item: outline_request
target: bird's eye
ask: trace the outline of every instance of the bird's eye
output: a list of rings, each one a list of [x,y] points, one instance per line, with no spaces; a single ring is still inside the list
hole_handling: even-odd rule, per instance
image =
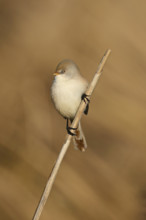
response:
[[[66,71],[63,69],[61,69],[60,72],[62,74]]]

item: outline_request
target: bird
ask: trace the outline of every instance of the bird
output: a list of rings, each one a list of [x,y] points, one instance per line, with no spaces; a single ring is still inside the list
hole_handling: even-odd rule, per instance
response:
[[[60,114],[62,116],[67,120],[66,127],[68,134],[72,135],[73,137],[73,142],[76,149],[78,149],[83,152],[85,151],[87,147],[87,143],[81,126],[81,122],[80,121],[77,128],[71,128],[69,125],[69,121],[71,124],[75,116],[81,102],[81,100],[83,100],[87,103],[86,108],[84,112],[86,114],[88,113],[89,105],[89,99],[85,93],[88,86],[88,82],[87,81],[81,74],[79,68],[75,63],[74,61],[67,59],[65,59],[58,64],[54,73],[53,72],[54,78],[51,88],[51,97],[53,102],[56,109]],[[73,130],[74,132],[71,131]]]

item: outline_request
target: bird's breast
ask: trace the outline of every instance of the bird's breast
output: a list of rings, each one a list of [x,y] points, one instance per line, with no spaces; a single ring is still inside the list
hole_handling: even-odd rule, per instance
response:
[[[71,118],[75,118],[74,117],[81,101],[81,97],[82,95],[85,91],[87,86],[83,84],[78,83],[78,81],[71,81],[70,79],[70,82],[57,82],[57,80],[55,80],[53,84],[51,89],[52,91],[52,98],[56,108],[63,117]]]

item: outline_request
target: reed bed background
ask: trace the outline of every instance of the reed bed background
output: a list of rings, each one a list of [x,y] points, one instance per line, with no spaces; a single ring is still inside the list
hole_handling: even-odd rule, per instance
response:
[[[79,66],[83,75],[90,81],[104,52],[108,48],[112,48],[112,54],[109,58],[102,75],[92,97],[88,116],[82,117],[82,124],[89,147],[85,153],[74,150],[72,145],[68,150],[58,175],[50,197],[41,216],[41,220],[51,219],[56,220],[94,219],[107,220],[144,220],[146,216],[146,155],[146,115],[145,111],[146,105],[145,99],[146,95],[146,66],[145,62],[146,52],[145,41],[146,37],[145,10],[146,5],[145,1],[111,1],[107,0],[99,1],[64,0],[60,1],[54,0],[31,1],[17,0],[10,1],[2,0],[0,4],[0,33],[0,66],[1,70],[0,91],[0,171],[1,175],[0,182],[0,217],[4,220],[31,219],[33,215],[49,174],[60,150],[66,134],[65,121],[55,110],[50,97],[50,88],[53,77],[52,75],[58,62],[65,58],[73,59]]]

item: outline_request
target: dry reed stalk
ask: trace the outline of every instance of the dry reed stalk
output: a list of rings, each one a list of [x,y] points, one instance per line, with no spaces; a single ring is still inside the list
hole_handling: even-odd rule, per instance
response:
[[[43,210],[45,204],[48,198],[50,193],[58,171],[60,167],[62,161],[70,144],[72,137],[71,135],[67,135],[66,141],[65,142],[62,147],[58,157],[55,164],[49,177],[43,193],[39,202],[32,220],[39,220],[41,214]],[[90,99],[92,93],[97,83],[102,71],[104,65],[111,51],[109,48],[105,53],[100,62],[96,72],[93,79],[90,84],[86,92],[86,96],[87,94],[89,99]],[[71,127],[74,128],[76,128],[77,127],[83,113],[87,104],[83,101],[82,101],[77,112],[73,122],[72,123]]]

